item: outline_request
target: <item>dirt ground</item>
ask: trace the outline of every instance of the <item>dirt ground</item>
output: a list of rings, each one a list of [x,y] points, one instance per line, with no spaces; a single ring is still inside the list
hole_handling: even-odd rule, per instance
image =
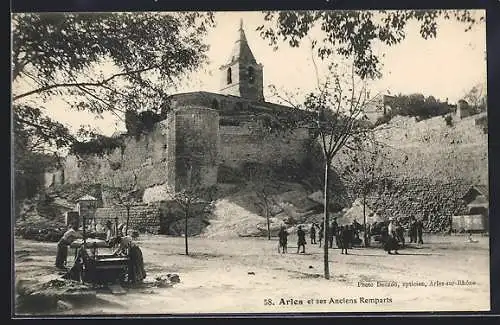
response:
[[[219,239],[189,238],[190,256],[184,256],[184,237],[144,236],[139,240],[144,256],[146,270],[149,276],[160,274],[175,273],[179,275],[181,282],[169,288],[156,288],[145,290],[129,289],[126,295],[113,295],[109,293],[98,293],[98,300],[87,306],[55,313],[64,314],[155,314],[253,312],[337,312],[356,311],[360,312],[377,311],[482,311],[490,309],[489,260],[488,237],[476,236],[477,243],[466,243],[463,236],[424,236],[425,244],[420,247],[410,247],[400,251],[400,255],[389,255],[380,248],[358,248],[350,250],[349,255],[341,255],[339,249],[331,249],[329,255],[331,278],[327,280],[323,278],[323,249],[311,244],[306,245],[306,254],[296,254],[296,239],[292,237],[289,241],[288,254],[278,254],[276,238],[270,241],[263,238]],[[17,280],[35,278],[39,280],[54,278],[54,258],[57,244],[30,241],[17,239],[15,243],[15,267]]]

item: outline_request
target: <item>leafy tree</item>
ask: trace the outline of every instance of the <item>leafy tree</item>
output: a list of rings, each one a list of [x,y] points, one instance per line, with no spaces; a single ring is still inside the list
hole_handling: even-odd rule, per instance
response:
[[[316,29],[320,31],[320,37],[312,40],[317,56],[323,59],[335,54],[354,59],[355,73],[362,78],[374,78],[382,76],[380,72],[382,61],[372,48],[373,44],[377,42],[390,46],[400,43],[406,36],[406,28],[409,22],[415,21],[420,24],[419,34],[425,39],[433,38],[437,35],[439,19],[449,20],[454,19],[465,24],[465,31],[470,30],[477,22],[485,20],[483,16],[479,16],[468,10],[409,10],[353,11],[332,10],[330,11],[293,11],[265,12],[266,23],[258,27],[262,37],[277,49],[279,41],[287,42],[291,47],[298,47],[304,38],[309,38],[311,30]]]
[[[426,97],[421,94],[400,95],[394,96],[393,103],[394,107],[391,113],[391,115],[411,116],[425,119],[446,114],[452,111],[451,110],[450,104],[441,102],[432,96]]]
[[[127,135],[138,136],[142,134],[146,134],[152,131],[156,123],[164,119],[163,115],[150,110],[144,111],[139,113],[131,109],[127,109],[125,113],[125,124],[127,131]]]
[[[192,12],[188,13],[145,13],[79,13],[15,14],[12,19],[14,33],[13,38],[12,70],[14,82],[21,78],[33,81],[31,90],[16,86],[13,97],[14,101],[36,95],[44,99],[55,95],[60,96],[67,95],[81,97],[72,102],[74,108],[87,110],[98,113],[108,110],[114,110],[117,104],[142,108],[153,99],[158,98],[157,105],[146,105],[146,107],[160,107],[166,95],[160,86],[173,84],[175,78],[200,66],[206,59],[205,53],[208,48],[202,41],[207,27],[213,24],[212,14]],[[106,76],[102,74],[92,75],[98,65],[106,65],[107,70],[112,72]]]
[[[31,153],[49,152],[68,146],[78,140],[67,127],[49,118],[44,107],[52,99],[56,98],[65,100],[74,110],[84,110],[97,114],[109,111],[120,117],[127,107],[136,110],[146,107],[154,107],[161,110],[167,100],[167,95],[164,90],[175,84],[177,79],[205,63],[207,46],[204,42],[205,31],[214,24],[212,13],[186,13],[25,13],[12,15],[12,56],[14,140],[14,153],[16,188],[21,186],[17,179],[31,173],[24,169],[33,157]]]
[[[31,126],[36,128],[59,147],[66,145],[68,140],[74,140],[68,130],[46,116],[42,104],[55,97],[64,99],[71,108],[99,114],[109,110],[118,116],[128,108],[138,110],[144,107],[154,107],[160,109],[167,100],[165,90],[186,73],[200,67],[206,60],[205,54],[208,47],[204,43],[204,34],[209,26],[213,26],[213,14],[195,13],[25,13],[12,15],[13,40],[12,53],[13,96],[13,112],[19,116],[20,128]],[[34,117],[26,122],[26,116]]]
[[[48,153],[43,149],[47,144],[56,145],[66,145],[73,141],[72,137],[68,135],[66,127],[61,124],[44,117],[39,109],[32,110],[22,104],[18,110],[13,112],[13,133],[15,134],[13,144],[16,149],[13,153],[14,171],[15,176],[14,181],[14,192],[15,200],[18,204],[27,198],[33,197],[43,187],[43,171],[60,166],[60,157],[55,153]],[[42,130],[36,123],[41,120],[47,128]]]
[[[470,106],[474,108],[478,113],[487,111],[486,90],[483,84],[477,84],[470,89],[464,97],[464,100],[468,102]]]
[[[95,135],[92,140],[86,141],[77,141],[73,142],[70,146],[69,153],[79,157],[89,155],[93,155],[102,156],[105,154],[110,154],[114,150],[118,148],[124,149],[124,145],[123,138],[119,137],[109,137],[101,135]]]

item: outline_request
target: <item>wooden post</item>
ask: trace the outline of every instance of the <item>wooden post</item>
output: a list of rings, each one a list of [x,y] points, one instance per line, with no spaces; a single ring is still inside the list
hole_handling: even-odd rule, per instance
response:
[[[324,275],[325,279],[329,279],[330,277],[329,269],[328,248],[329,247],[328,243],[328,239],[329,231],[328,232],[329,224],[329,212],[328,208],[329,200],[329,190],[328,186],[330,161],[327,159],[325,163],[324,187],[324,218],[323,223],[324,221],[324,237],[323,235],[325,245],[324,246]]]
[[[86,243],[86,219],[84,215],[82,218],[83,237],[83,244],[84,246],[82,247],[85,247]]]
[[[118,236],[118,230],[119,222],[119,218],[117,217],[115,217],[115,227],[114,232],[115,234],[113,235]]]
[[[126,227],[125,232],[125,236],[127,236],[128,232],[129,225],[130,211],[130,206],[128,205],[126,205],[127,213]]]

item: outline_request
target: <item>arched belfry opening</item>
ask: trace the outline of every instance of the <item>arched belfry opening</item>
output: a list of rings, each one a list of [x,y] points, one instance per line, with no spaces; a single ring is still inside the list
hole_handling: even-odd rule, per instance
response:
[[[236,96],[256,101],[264,101],[263,90],[263,66],[257,62],[248,44],[241,20],[238,32],[238,37],[228,59],[227,63],[220,67],[221,75],[221,85],[220,92],[223,94]]]
[[[248,68],[248,82],[252,84],[254,83],[255,79],[255,72],[253,67],[251,66],[249,67]]]
[[[232,70],[230,66],[227,70],[227,74],[226,81],[227,85],[231,84],[232,82]]]

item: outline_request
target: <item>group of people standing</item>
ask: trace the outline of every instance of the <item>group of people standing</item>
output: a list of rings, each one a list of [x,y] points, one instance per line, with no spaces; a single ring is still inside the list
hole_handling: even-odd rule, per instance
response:
[[[393,251],[395,255],[398,254],[398,250],[401,243],[404,248],[405,242],[405,238],[404,234],[405,230],[400,223],[398,219],[390,218],[384,242],[384,248],[388,254],[392,254]],[[414,243],[423,244],[423,223],[421,219],[416,220],[413,216],[410,218],[409,231],[410,243]]]
[[[416,220],[414,217],[411,217],[410,222],[409,231],[410,243],[414,243],[423,244],[423,227],[424,229],[423,223],[421,219]]]
[[[342,249],[341,254],[348,254],[348,249],[352,247],[355,242],[360,241],[359,236],[359,230],[361,225],[355,221],[350,225],[339,226],[335,218],[328,228],[327,231],[327,239],[324,244],[333,249],[334,242],[337,247]],[[324,235],[324,224],[318,225],[313,223],[309,231],[311,244],[317,244],[321,247]],[[305,253],[306,237],[306,233],[300,224],[297,230],[297,253]],[[288,233],[286,230],[285,226],[282,226],[278,235],[279,239],[279,253],[287,253],[287,243]],[[317,234],[318,232],[318,243],[316,240]]]
[[[335,239],[336,246],[341,249],[341,254],[348,254],[348,249],[352,248],[353,245],[362,243],[359,234],[362,227],[355,219],[351,225],[339,226],[335,217],[327,230],[327,239],[324,244],[333,249],[333,244]],[[390,218],[388,224],[380,224],[383,229],[383,246],[388,254],[398,254],[399,245],[405,246],[405,230],[398,219]],[[413,216],[410,220],[409,231],[410,243],[414,243],[423,244],[423,223],[421,219],[416,220]],[[324,224],[317,225],[313,223],[309,232],[311,245],[317,244],[321,247],[324,236]],[[306,233],[302,226],[298,226],[297,235],[297,253],[305,253],[306,237]],[[283,225],[279,233],[279,253],[287,253],[287,241],[288,233]],[[372,227],[367,225],[365,240],[368,241],[371,236]],[[378,225],[374,224],[372,228],[377,229]]]
[[[329,248],[333,248],[334,242],[335,241],[336,248],[337,247],[342,249],[341,254],[348,254],[347,249],[352,248],[353,244],[360,241],[359,236],[359,231],[361,226],[355,219],[351,225],[344,225],[340,226],[337,222],[335,217],[333,221],[329,226],[327,230],[327,239],[325,243]],[[313,223],[310,230],[310,236],[311,244],[316,244],[316,228],[318,231],[319,247],[321,247],[324,235],[324,224],[322,223],[318,226],[317,224]]]

